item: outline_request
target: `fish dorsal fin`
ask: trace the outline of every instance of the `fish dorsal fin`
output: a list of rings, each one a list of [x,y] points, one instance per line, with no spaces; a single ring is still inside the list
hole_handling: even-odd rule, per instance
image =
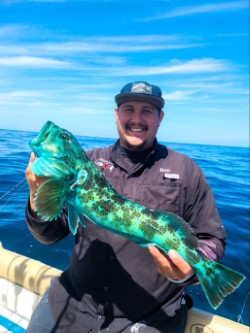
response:
[[[36,193],[34,202],[35,206],[35,209],[37,213],[43,220],[47,221],[51,221],[59,217],[61,213],[64,202],[69,191],[69,185],[62,180],[58,179],[49,179],[40,185]]]
[[[190,225],[190,224],[185,221],[184,219],[177,215],[169,212],[160,211],[156,211],[153,213],[156,213],[159,218],[163,220],[166,220],[166,222],[175,232],[179,233],[180,236],[185,243],[190,246],[194,248],[198,248],[198,241],[194,231]]]

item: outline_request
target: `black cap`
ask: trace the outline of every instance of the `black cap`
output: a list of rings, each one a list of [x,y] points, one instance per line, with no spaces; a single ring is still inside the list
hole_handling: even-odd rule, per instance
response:
[[[164,100],[162,97],[161,89],[158,86],[150,84],[144,81],[138,81],[130,83],[129,83],[124,86],[121,90],[119,94],[115,96],[115,100],[118,106],[123,103],[130,101],[140,101],[148,103],[153,105],[159,109],[162,109],[164,105]]]

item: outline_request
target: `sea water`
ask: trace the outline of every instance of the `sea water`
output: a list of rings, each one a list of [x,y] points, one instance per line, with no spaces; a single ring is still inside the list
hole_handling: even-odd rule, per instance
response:
[[[214,194],[217,206],[227,233],[227,245],[223,263],[228,266],[244,274],[247,278],[235,292],[227,297],[219,308],[215,311],[211,308],[206,299],[204,293],[198,285],[187,288],[187,292],[192,298],[195,307],[211,312],[248,325],[250,324],[249,315],[250,311],[249,270],[250,265],[249,260],[249,148],[173,143],[160,142],[171,148],[192,158],[202,169]],[[56,244],[47,246],[36,241],[28,230],[25,221],[25,207],[28,196],[28,188],[25,178],[25,169],[28,163],[31,151],[28,145],[29,140],[36,137],[37,133],[7,130],[0,130],[0,240],[5,248],[38,260],[63,270],[67,268],[74,243],[74,236],[70,236]],[[85,150],[110,145],[116,140],[93,137],[78,137],[77,137]]]

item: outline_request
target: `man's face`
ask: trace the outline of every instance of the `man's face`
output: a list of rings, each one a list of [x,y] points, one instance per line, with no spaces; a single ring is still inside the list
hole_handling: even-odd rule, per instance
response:
[[[130,150],[143,150],[148,148],[152,146],[159,126],[161,122],[164,115],[164,111],[158,111],[156,107],[148,103],[137,101],[128,102],[122,103],[119,107],[115,109],[115,115],[121,146]]]

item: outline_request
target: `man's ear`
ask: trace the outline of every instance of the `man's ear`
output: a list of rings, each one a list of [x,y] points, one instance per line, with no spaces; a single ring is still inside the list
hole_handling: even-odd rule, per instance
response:
[[[115,108],[114,111],[115,121],[117,121],[118,117],[118,112],[119,112],[118,108]]]
[[[159,121],[158,125],[160,126],[161,123],[163,119],[165,114],[163,110],[161,110],[159,116]]]

